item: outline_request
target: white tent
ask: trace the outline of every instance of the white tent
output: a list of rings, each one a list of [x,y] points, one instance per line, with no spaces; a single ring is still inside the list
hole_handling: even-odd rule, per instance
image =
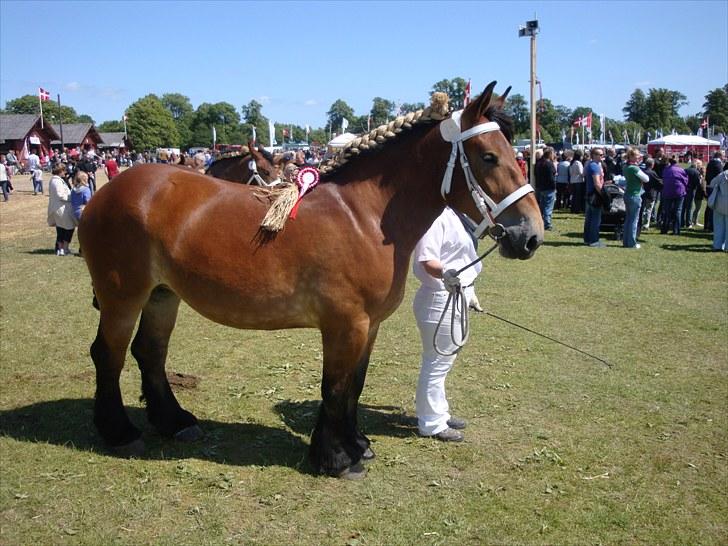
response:
[[[720,141],[711,140],[695,135],[667,135],[661,138],[649,141],[647,145],[664,146],[720,146]]]
[[[337,136],[328,142],[327,146],[334,148],[343,148],[347,144],[356,138],[357,138],[357,135],[348,132]]]

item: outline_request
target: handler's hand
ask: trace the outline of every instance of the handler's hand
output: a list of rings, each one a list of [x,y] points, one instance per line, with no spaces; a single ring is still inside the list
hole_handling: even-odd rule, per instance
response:
[[[443,273],[443,280],[445,287],[448,292],[455,292],[461,287],[461,283],[457,271],[453,269],[449,269]]]

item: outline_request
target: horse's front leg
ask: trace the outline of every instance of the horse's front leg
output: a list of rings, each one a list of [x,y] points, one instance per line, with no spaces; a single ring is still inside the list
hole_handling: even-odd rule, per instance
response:
[[[322,400],[317,423],[312,435],[310,453],[311,462],[317,472],[333,476],[355,479],[365,476],[366,471],[361,463],[362,457],[369,458],[374,456],[369,447],[369,440],[358,431],[357,422],[358,400],[364,385],[370,354],[379,325],[371,327],[367,319],[356,323],[345,325],[340,323],[335,327],[322,330],[324,359],[322,387]]]

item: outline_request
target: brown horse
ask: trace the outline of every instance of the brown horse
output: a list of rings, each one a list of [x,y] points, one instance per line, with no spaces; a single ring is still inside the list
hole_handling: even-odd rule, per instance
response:
[[[506,233],[499,246],[503,257],[529,259],[543,240],[543,225],[535,197],[527,192],[507,137],[509,128],[500,110],[505,96],[490,103],[495,81],[458,116],[464,136],[471,127],[470,138],[461,142],[469,167],[455,167],[450,192],[441,197],[441,180],[453,146],[440,125],[455,118],[425,118],[325,175],[316,189],[302,201],[297,218],[272,240],[259,238],[259,224],[268,206],[255,195],[262,190],[218,181],[196,173],[164,165],[140,165],[123,173],[99,190],[84,211],[79,229],[80,242],[100,308],[100,324],[90,352],[96,368],[95,423],[103,439],[119,453],[138,453],[143,447],[140,432],[130,421],[123,405],[119,380],[137,317],[142,316],[130,350],[139,365],[148,418],[161,434],[181,440],[197,439],[202,433],[194,416],[179,406],[165,375],[165,359],[181,299],[212,321],[242,329],[318,328],[322,335],[324,359],[319,416],[311,438],[310,459],[316,472],[357,478],[366,472],[360,460],[373,457],[368,440],[357,428],[357,407],[379,326],[402,302],[412,249],[447,204],[477,220],[483,217],[467,186],[469,176],[490,199],[498,201],[517,195],[497,216]],[[477,131],[486,126],[496,130]]]
[[[263,149],[258,149],[253,143],[249,143],[248,152],[242,155],[221,158],[213,162],[204,173],[208,175],[225,180],[247,184],[266,186],[280,179],[287,161],[282,155],[275,156]]]

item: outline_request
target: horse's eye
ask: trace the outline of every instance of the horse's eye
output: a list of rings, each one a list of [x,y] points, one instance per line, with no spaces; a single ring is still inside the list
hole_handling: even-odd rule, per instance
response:
[[[488,152],[487,152],[482,155],[482,158],[484,162],[492,165],[496,165],[498,163],[498,159],[496,155],[492,153]]]

